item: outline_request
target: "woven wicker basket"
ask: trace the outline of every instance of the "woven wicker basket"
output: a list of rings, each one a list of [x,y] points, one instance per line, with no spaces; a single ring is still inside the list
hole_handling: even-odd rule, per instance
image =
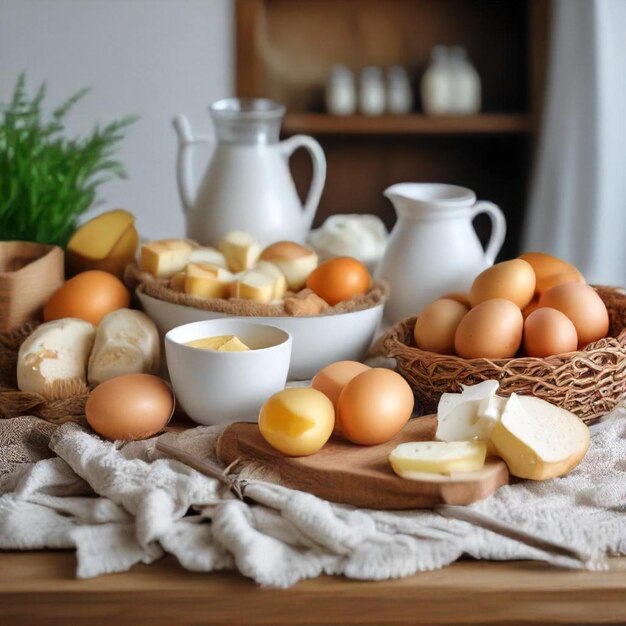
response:
[[[416,317],[410,317],[398,323],[383,337],[383,349],[385,354],[396,359],[398,370],[408,381],[421,405],[422,414],[435,412],[442,392],[459,392],[461,384],[472,385],[488,379],[497,379],[500,383],[499,395],[508,396],[513,392],[524,395],[534,395],[573,412],[586,422],[599,418],[626,399],[626,290],[608,287],[594,287],[608,308],[610,321],[609,336],[590,344],[580,351],[541,358],[528,357],[493,360],[480,358],[467,360],[456,356],[442,355],[420,350],[414,346],[413,331]]]

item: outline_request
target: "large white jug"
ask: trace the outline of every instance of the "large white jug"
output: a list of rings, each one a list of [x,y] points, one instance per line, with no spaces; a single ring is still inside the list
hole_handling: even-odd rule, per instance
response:
[[[177,167],[177,177],[180,197],[187,216],[187,235],[203,244],[215,244],[230,230],[243,230],[255,236],[261,244],[266,245],[282,239],[304,242],[312,223],[325,182],[326,163],[323,151],[318,142],[307,136],[297,135],[279,143],[280,124],[286,108],[280,104],[267,99],[246,99],[231,98],[215,102],[209,107],[216,134],[215,148],[195,198],[192,193],[190,152],[189,148],[200,143],[212,143],[213,139],[192,137],[187,119],[181,115],[173,121],[179,141]],[[307,149],[313,160],[313,177],[304,207],[300,201],[288,165],[290,155],[300,147]]]
[[[392,231],[385,253],[376,273],[376,278],[388,280],[391,285],[391,293],[385,309],[386,322],[394,323],[407,316],[418,314],[426,305],[447,292],[468,290],[477,274],[492,265],[504,241],[506,230],[506,221],[500,209],[493,202],[477,201],[473,191],[454,185],[427,183],[400,183],[390,187],[383,193],[392,203],[399,219]],[[487,248],[483,250],[472,224],[474,217],[484,211],[492,219],[492,232]]]

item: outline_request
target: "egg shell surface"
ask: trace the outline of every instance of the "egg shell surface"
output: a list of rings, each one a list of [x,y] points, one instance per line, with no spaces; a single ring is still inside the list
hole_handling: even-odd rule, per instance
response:
[[[371,276],[367,268],[359,261],[351,257],[337,257],[320,264],[307,278],[306,287],[313,291],[330,305],[333,306],[341,302],[366,293],[371,285]]]
[[[580,349],[593,341],[606,337],[609,327],[609,317],[605,304],[595,290],[587,284],[575,283],[566,283],[554,287],[543,294],[540,299],[540,306],[554,308],[565,314],[574,324],[578,337],[578,345]]]
[[[147,374],[130,374],[112,378],[98,385],[90,394],[86,403],[85,410],[87,421],[94,431],[108,440],[139,440],[149,438],[162,430],[170,419],[174,409],[174,398],[170,387],[159,377]]]
[[[351,380],[344,388],[339,399],[337,417],[340,431],[351,442],[362,445],[376,445],[388,441],[400,432],[411,416],[414,406],[413,392],[407,382],[397,373],[385,368],[372,368]]]
[[[455,333],[460,322],[467,313],[469,308],[457,301],[450,299],[440,299],[433,302],[424,309],[417,318],[414,329],[414,338],[416,346],[423,350],[441,354],[454,354]]]
[[[460,322],[455,337],[455,350],[458,355],[466,359],[479,358],[489,358],[500,359],[513,357],[519,348],[522,340],[523,326],[523,318],[519,307],[511,301],[506,299],[491,299],[483,302],[472,308]]]
[[[469,293],[470,302],[473,307],[487,300],[500,298],[509,300],[517,305],[521,309],[525,308],[531,301],[535,293],[536,281],[535,274],[532,268],[525,260],[514,259],[496,264],[480,273],[474,280]]]
[[[553,355],[571,352],[576,350],[578,345],[578,339],[575,326],[565,314],[553,308],[541,307],[532,312],[526,319],[524,325],[524,336],[523,341],[524,351],[528,356],[541,358]]]

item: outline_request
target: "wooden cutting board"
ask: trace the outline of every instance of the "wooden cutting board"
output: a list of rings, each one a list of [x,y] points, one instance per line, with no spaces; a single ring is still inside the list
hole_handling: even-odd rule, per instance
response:
[[[263,479],[304,491],[334,502],[349,504],[359,507],[383,510],[425,508],[443,504],[465,505],[483,499],[508,482],[509,474],[505,463],[499,459],[490,457],[481,471],[453,475],[449,477],[425,474],[423,480],[409,480],[398,477],[393,471],[388,461],[388,455],[398,444],[409,441],[433,440],[436,428],[436,415],[412,419],[398,436],[385,444],[368,447],[358,446],[334,437],[316,454],[305,457],[286,457],[267,444],[260,434],[257,424],[247,423],[234,423],[225,430],[218,441],[217,454],[221,462],[229,464],[238,459],[245,464],[254,462],[264,475]]]

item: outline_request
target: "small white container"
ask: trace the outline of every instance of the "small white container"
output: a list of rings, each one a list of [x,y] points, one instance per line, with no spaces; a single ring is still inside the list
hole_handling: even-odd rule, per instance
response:
[[[421,85],[421,90],[422,106],[425,113],[431,115],[442,115],[450,113],[452,95],[451,72],[449,56],[449,50],[444,46],[435,46],[431,53],[431,60],[430,64],[422,78]]]
[[[333,115],[345,116],[354,114],[356,110],[356,91],[355,78],[353,72],[343,65],[336,65],[332,69],[327,81],[325,94],[327,112]]]
[[[386,102],[386,93],[382,70],[377,67],[367,67],[362,70],[360,79],[359,100],[359,110],[364,115],[374,116],[381,115],[385,112]]]
[[[481,80],[476,70],[468,57],[465,49],[460,46],[454,46],[450,52],[450,73],[451,87],[449,112],[452,114],[463,115],[469,115],[476,114],[480,111],[481,105]]]
[[[404,68],[400,66],[392,66],[387,73],[387,112],[394,114],[408,114],[411,110],[413,106],[413,95],[411,85],[408,74]]]
[[[165,336],[165,351],[170,378],[177,400],[190,418],[198,423],[206,425],[226,424],[238,421],[256,421],[261,407],[268,398],[285,387],[290,362],[292,342],[291,334],[274,326],[235,319],[215,319],[186,324],[170,330]],[[244,352],[222,352],[191,347],[184,344],[197,339],[224,335],[235,335],[252,349]]]

